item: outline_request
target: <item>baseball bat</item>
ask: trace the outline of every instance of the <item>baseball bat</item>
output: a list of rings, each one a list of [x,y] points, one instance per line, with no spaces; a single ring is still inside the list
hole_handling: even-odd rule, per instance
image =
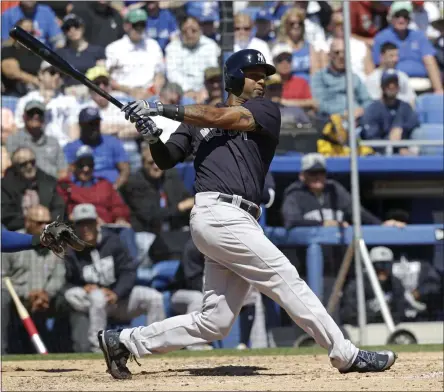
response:
[[[124,106],[122,103],[95,84],[90,80],[86,76],[76,69],[60,56],[40,41],[18,26],[15,26],[10,30],[9,35],[23,46],[67,75],[70,76],[106,99],[120,109]]]
[[[9,277],[5,277],[4,280],[6,286],[15,304],[18,313],[27,331],[34,346],[39,354],[48,354],[47,350],[44,344],[39,335],[34,323],[29,314],[27,310],[22,303],[17,294],[11,282]]]

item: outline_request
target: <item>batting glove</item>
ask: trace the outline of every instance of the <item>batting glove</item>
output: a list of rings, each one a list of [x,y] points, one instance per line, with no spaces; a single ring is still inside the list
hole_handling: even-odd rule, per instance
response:
[[[137,130],[149,144],[153,144],[157,142],[163,131],[162,129],[158,128],[152,119],[146,116],[142,116],[136,123],[136,128]]]
[[[125,114],[125,118],[133,123],[139,121],[141,117],[163,115],[163,106],[161,102],[148,102],[144,100],[138,100],[130,102],[121,109]]]

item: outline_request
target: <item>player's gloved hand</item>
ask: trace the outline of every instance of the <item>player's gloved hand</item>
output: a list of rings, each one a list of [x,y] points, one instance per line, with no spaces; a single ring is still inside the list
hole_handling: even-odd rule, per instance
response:
[[[157,116],[163,114],[163,104],[160,102],[148,102],[144,100],[139,100],[130,102],[121,109],[125,114],[125,118],[133,123],[137,122],[141,117],[146,116]]]
[[[142,116],[136,123],[136,128],[137,130],[149,144],[153,144],[157,142],[163,131],[163,130],[157,127],[157,126],[151,118],[146,116]]]

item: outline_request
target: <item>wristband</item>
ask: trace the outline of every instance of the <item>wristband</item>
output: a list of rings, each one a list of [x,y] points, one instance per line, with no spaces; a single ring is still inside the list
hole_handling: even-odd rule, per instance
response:
[[[163,117],[169,118],[176,121],[182,122],[184,119],[184,113],[185,111],[184,106],[178,105],[163,105]]]

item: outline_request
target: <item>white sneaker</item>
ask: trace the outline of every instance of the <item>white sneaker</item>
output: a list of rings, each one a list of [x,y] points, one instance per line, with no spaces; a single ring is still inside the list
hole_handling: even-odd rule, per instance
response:
[[[236,349],[239,350],[244,350],[248,349],[248,346],[243,343],[241,343],[237,345]]]

